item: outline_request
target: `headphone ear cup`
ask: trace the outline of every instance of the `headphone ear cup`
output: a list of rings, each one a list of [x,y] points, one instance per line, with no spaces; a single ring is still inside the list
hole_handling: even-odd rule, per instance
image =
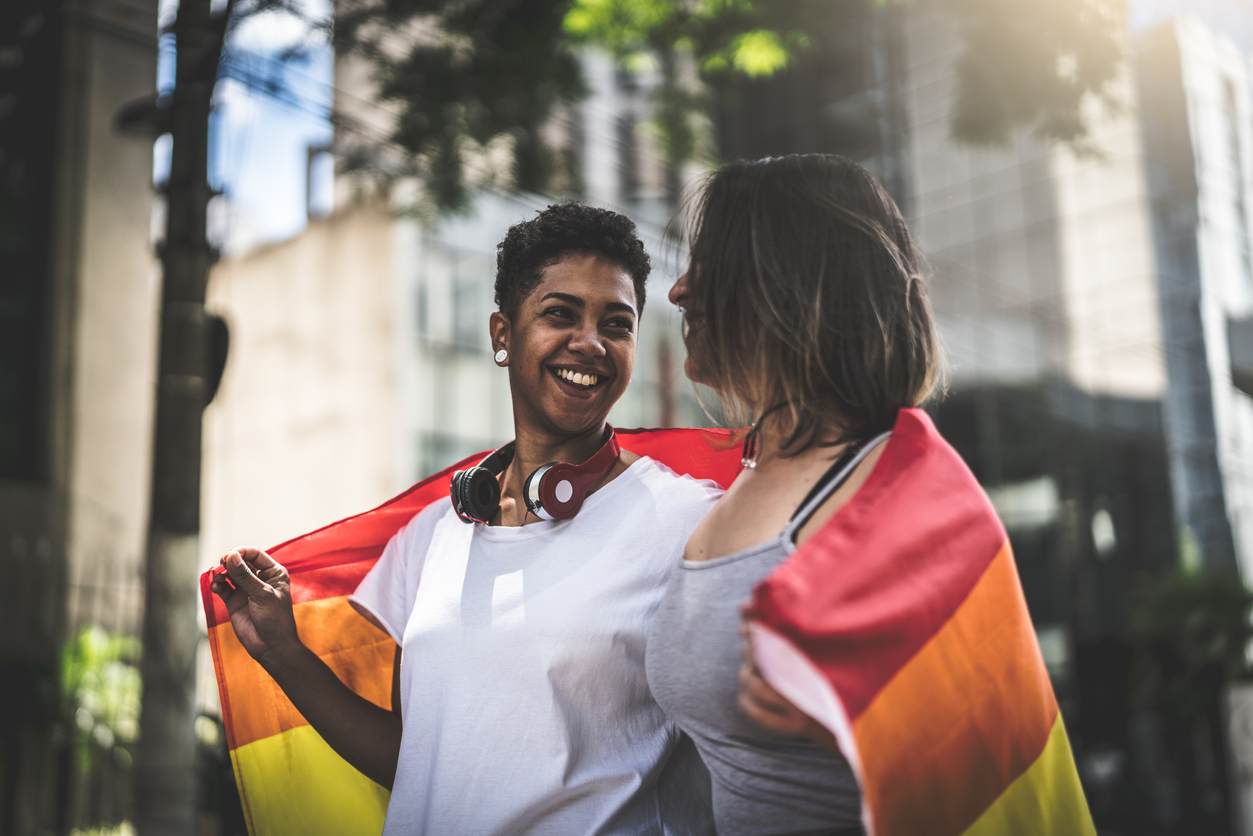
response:
[[[486,467],[472,467],[460,473],[454,480],[452,490],[454,509],[462,521],[487,523],[499,509],[501,494],[500,487],[495,474]]]
[[[538,469],[528,477],[524,486],[524,498],[529,511],[544,520],[557,521],[570,519],[578,513],[585,498],[585,488],[580,482],[578,470],[575,466],[561,462],[552,462]]]

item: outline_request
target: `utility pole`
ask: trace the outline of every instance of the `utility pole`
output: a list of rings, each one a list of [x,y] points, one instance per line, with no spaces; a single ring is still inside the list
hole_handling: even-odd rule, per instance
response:
[[[212,396],[224,355],[213,350],[211,337],[220,330],[204,313],[206,283],[215,254],[207,238],[207,211],[212,192],[208,183],[209,119],[226,26],[234,2],[218,17],[211,15],[211,0],[181,0],[174,26],[177,53],[174,92],[162,122],[172,135],[172,157],[167,189],[167,225],[162,257],[163,273],[150,528],[147,558],[142,660],[143,698],[135,786],[135,821],[142,836],[187,836],[195,832],[197,804],[195,717],[195,679],[198,636],[197,615],[202,412]]]

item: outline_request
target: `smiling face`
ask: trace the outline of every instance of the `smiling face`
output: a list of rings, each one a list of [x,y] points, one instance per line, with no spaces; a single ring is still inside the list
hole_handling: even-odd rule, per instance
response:
[[[572,254],[543,269],[539,283],[523,301],[513,321],[500,312],[492,314],[493,351],[506,348],[515,417],[520,432],[525,427],[556,436],[573,436],[598,429],[631,380],[637,341],[636,297],[631,276],[624,268],[597,255]]]

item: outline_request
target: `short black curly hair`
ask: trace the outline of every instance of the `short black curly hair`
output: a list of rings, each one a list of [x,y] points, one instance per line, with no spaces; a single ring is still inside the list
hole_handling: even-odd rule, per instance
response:
[[[549,205],[535,217],[512,226],[497,248],[497,272],[495,282],[495,301],[500,311],[511,320],[516,318],[522,302],[539,284],[543,270],[569,254],[586,253],[598,255],[622,267],[631,275],[635,289],[637,314],[643,311],[645,299],[645,285],[651,269],[651,262],[633,222],[622,214],[573,202]]]

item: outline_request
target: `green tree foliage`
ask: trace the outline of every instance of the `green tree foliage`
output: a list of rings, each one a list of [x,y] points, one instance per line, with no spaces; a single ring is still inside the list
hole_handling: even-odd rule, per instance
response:
[[[408,173],[421,174],[431,205],[443,212],[466,207],[468,161],[481,171],[503,156],[509,160],[508,186],[522,190],[548,191],[560,158],[545,142],[542,129],[560,105],[575,101],[586,92],[573,49],[585,45],[608,51],[629,69],[655,68],[660,74],[655,120],[672,177],[697,148],[692,119],[710,105],[697,84],[682,75],[684,63],[695,68],[700,81],[715,84],[731,76],[764,77],[781,71],[813,45],[805,23],[824,13],[823,0],[484,0],[350,0],[339,5],[334,35],[339,49],[365,56],[374,63],[383,96],[400,109],[393,140],[409,157]],[[1113,101],[1108,91],[1123,57],[1119,46],[1120,0],[933,0],[960,20],[965,45],[957,63],[958,90],[952,126],[954,139],[982,145],[1005,143],[1016,129],[1025,128],[1048,140],[1084,147],[1088,132],[1083,105],[1093,96]]]
[[[130,747],[137,739],[142,685],[139,671],[135,664],[139,655],[139,642],[134,638],[111,635],[97,625],[86,628],[68,643],[62,652],[62,690],[76,730],[77,749],[81,768],[86,772],[98,756],[109,755],[121,766],[129,766],[132,758]]]
[[[1130,613],[1131,636],[1139,651],[1136,701],[1159,708],[1170,722],[1186,724],[1201,718],[1216,699],[1223,683],[1248,674],[1246,648],[1253,635],[1249,620],[1253,597],[1238,576],[1221,573],[1180,571],[1158,578],[1142,581],[1133,591]]]
[[[769,76],[787,65],[794,49],[808,42],[803,32],[784,33],[778,30],[766,4],[740,0],[697,0],[693,2],[678,0],[572,0],[563,20],[564,31],[577,43],[594,45],[608,50],[626,63],[638,65],[655,60],[659,53],[681,50],[691,53],[703,71],[736,71],[752,77]]]
[[[738,74],[753,78],[770,76],[788,66],[795,54],[809,46],[809,37],[786,16],[773,12],[770,3],[736,0],[572,0],[562,25],[573,43],[601,48],[613,54],[628,70],[658,69],[662,81],[656,93],[655,121],[671,180],[668,188],[672,201],[678,197],[679,185],[675,176],[680,166],[695,154],[697,143],[691,117],[705,109],[706,99],[680,76],[679,63],[688,59],[707,80]]]
[[[471,160],[489,168],[494,161],[491,149],[495,140],[505,138],[511,170],[508,184],[519,190],[546,190],[555,167],[555,153],[544,141],[540,131],[561,102],[575,100],[585,92],[578,65],[561,28],[567,3],[550,0],[387,0],[350,6],[341,11],[336,22],[336,43],[374,61],[383,97],[399,106],[399,117],[393,140],[414,159],[430,196],[441,211],[456,211],[467,206],[466,167]]]
[[[1158,719],[1165,760],[1178,780],[1180,820],[1201,828],[1194,832],[1223,832],[1225,827],[1205,827],[1206,819],[1216,823],[1223,818],[1209,793],[1227,786],[1223,752],[1229,738],[1221,697],[1230,680],[1249,676],[1248,649],[1253,633],[1250,623],[1253,596],[1236,574],[1182,569],[1167,575],[1142,579],[1133,589],[1130,611],[1130,636],[1136,651],[1131,680],[1132,708],[1150,710]]]

